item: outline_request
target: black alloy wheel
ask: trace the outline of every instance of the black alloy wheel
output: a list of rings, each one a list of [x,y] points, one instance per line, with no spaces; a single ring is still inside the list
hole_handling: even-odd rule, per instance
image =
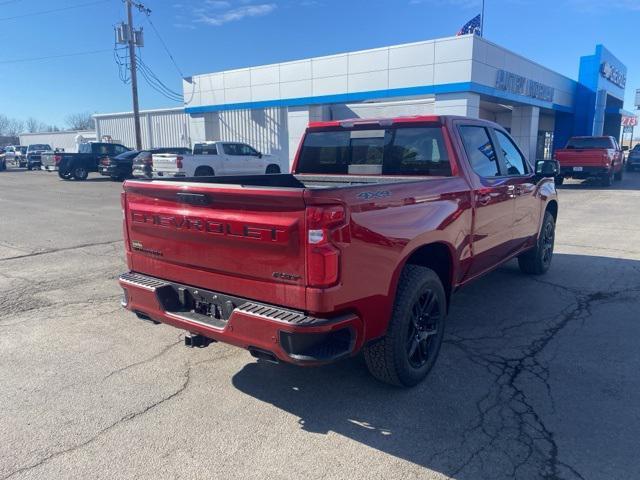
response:
[[[408,325],[408,334],[406,343],[407,357],[411,366],[416,369],[420,369],[429,362],[434,352],[433,344],[442,325],[442,310],[435,292],[431,290],[425,290],[412,307],[412,318]]]
[[[541,231],[542,236],[540,240],[540,243],[542,251],[542,263],[545,270],[549,268],[553,256],[555,240],[555,226],[553,222],[545,222],[542,233]]]

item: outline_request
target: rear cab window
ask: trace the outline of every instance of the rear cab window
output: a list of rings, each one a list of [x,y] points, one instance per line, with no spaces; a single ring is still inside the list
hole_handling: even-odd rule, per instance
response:
[[[574,137],[569,140],[566,146],[566,149],[615,149],[615,146],[612,141],[611,137]]]
[[[216,144],[194,144],[193,155],[218,155]],[[183,153],[178,151],[173,150],[173,151],[167,153],[181,154]]]
[[[368,125],[349,130],[340,128],[332,130],[307,131],[299,156],[296,172],[302,174],[376,175],[452,176],[451,163],[440,125],[405,126],[401,125],[383,128]]]

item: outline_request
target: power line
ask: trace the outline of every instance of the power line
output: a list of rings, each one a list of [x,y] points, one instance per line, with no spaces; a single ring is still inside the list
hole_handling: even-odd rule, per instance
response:
[[[139,56],[137,56],[136,62],[146,82],[155,90],[170,100],[179,103],[183,102],[182,94],[173,90],[162,82],[155,74],[149,66],[145,64]]]
[[[181,77],[185,77],[183,73],[177,64],[174,58],[160,34],[151,20],[149,13],[147,13],[146,18],[162,45],[172,62]]]
[[[34,12],[26,14],[22,14],[8,17],[4,17],[0,18],[0,21],[17,19],[34,16],[42,15],[61,11],[65,11],[77,8],[81,8],[93,5],[109,2],[111,0],[97,0],[90,2],[53,9]]]
[[[0,60],[0,64],[6,64],[27,62],[61,58],[77,56],[97,54],[111,51],[111,49],[102,49],[100,50],[96,50],[80,52],[48,56],[27,58],[10,60]]]

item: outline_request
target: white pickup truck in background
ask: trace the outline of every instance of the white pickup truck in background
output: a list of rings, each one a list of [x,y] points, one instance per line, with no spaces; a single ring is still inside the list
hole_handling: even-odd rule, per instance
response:
[[[284,167],[280,158],[269,155],[264,155],[245,143],[216,141],[195,144],[191,155],[165,154],[153,154],[153,177],[180,177],[203,176],[238,175],[275,174],[289,171],[288,166]]]

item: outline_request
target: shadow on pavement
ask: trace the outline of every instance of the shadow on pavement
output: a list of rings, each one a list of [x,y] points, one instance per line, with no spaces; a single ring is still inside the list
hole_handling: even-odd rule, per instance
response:
[[[601,184],[599,179],[575,180],[565,180],[564,184],[556,187],[560,190],[574,190],[595,189],[604,191],[611,190],[640,190],[640,172],[638,171],[630,172],[625,170],[623,178],[621,181],[615,181],[610,187],[606,187]]]
[[[624,354],[632,360],[627,372],[602,361],[602,335],[589,332],[591,327],[606,328],[611,316],[633,304],[636,312],[640,290],[640,261],[556,254],[551,271],[543,278],[521,275],[513,262],[456,294],[449,318],[448,333],[436,366],[424,383],[412,389],[398,389],[375,381],[368,373],[363,360],[359,357],[321,368],[301,368],[292,366],[249,363],[232,378],[236,389],[298,417],[301,430],[322,435],[332,431],[377,450],[458,479],[501,478],[633,478],[635,457],[632,446],[640,436],[640,424],[628,426],[624,434],[614,424],[624,418],[636,418],[640,393],[636,374],[640,359],[632,343]],[[622,335],[639,335],[637,316],[621,314]],[[622,400],[606,396],[605,388],[630,388]],[[582,375],[567,375],[565,370],[575,368],[574,353],[579,359]],[[583,440],[595,434],[608,442]],[[581,340],[567,343],[568,331]],[[619,413],[602,413],[607,408]]]

